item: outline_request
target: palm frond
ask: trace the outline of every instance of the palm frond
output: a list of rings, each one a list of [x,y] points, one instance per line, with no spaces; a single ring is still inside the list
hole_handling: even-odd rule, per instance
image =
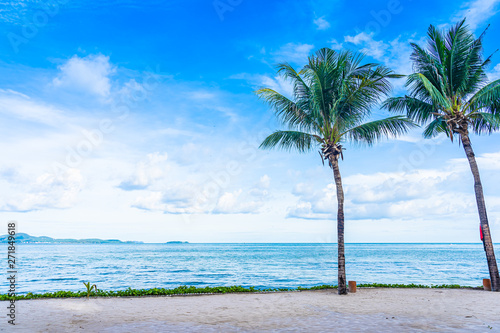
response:
[[[475,112],[468,117],[472,125],[472,130],[477,134],[489,134],[500,129],[500,114],[494,114],[483,112]]]
[[[489,133],[499,129],[498,118],[500,114],[500,80],[489,83],[486,74],[486,67],[491,61],[491,56],[484,60],[482,41],[487,29],[477,38],[472,34],[464,19],[446,31],[440,31],[435,27],[431,25],[428,31],[428,41],[426,49],[412,42],[412,50],[411,59],[413,66],[414,73],[407,77],[406,86],[409,92],[408,96],[391,98],[383,102],[383,107],[392,112],[406,113],[407,117],[421,124],[430,122],[423,132],[424,137],[433,137],[440,133],[446,133],[453,141],[453,135],[466,131],[470,128],[476,133]]]
[[[317,143],[321,141],[320,137],[308,133],[293,131],[277,131],[267,137],[261,144],[258,148],[269,149],[278,148],[289,151],[292,150],[296,150],[300,152],[305,152],[311,150],[313,146],[313,143]]]
[[[483,109],[488,110],[491,105],[494,105],[500,101],[500,80],[496,80],[486,85],[470,98],[469,102],[466,106],[466,110],[471,114],[479,110]]]
[[[282,63],[277,65],[277,69],[278,69],[277,73],[286,79],[292,82],[294,86],[293,87],[294,97],[297,99],[307,98],[309,95],[309,88],[297,71],[288,63]]]
[[[388,118],[365,123],[349,130],[345,134],[348,140],[365,143],[370,145],[383,138],[394,137],[407,133],[409,129],[417,126],[413,121],[403,116],[394,116]]]
[[[256,91],[255,94],[265,101],[273,108],[278,119],[284,124],[291,128],[313,130],[315,130],[316,125],[313,118],[304,110],[288,98],[272,89],[267,88],[263,88]]]
[[[471,63],[467,64],[467,57],[470,61],[475,57],[468,57],[473,54],[469,51],[475,40],[473,36],[469,32],[467,25],[465,23],[465,18],[448,31],[445,39],[446,43],[444,50],[447,53],[445,66],[446,72],[446,77],[449,83],[448,92],[448,96],[453,96],[462,85],[463,80],[467,77],[471,69]]]
[[[478,89],[482,82],[486,79],[484,69],[490,60],[483,61],[482,52],[483,52],[482,41],[484,33],[476,40],[470,32],[464,20],[459,22],[455,28],[450,31],[450,40],[453,44],[452,52],[448,66],[453,75],[453,90],[457,95],[464,96],[471,94]],[[451,37],[454,37],[452,41]]]
[[[384,136],[395,135],[402,133],[408,124],[398,117],[372,124],[367,127],[360,127],[370,114],[372,107],[384,97],[390,94],[392,87],[389,80],[402,77],[386,67],[373,63],[362,64],[363,54],[346,50],[336,51],[326,48],[318,50],[314,55],[309,57],[307,65],[298,72],[287,63],[278,64],[278,73],[294,84],[294,98],[288,98],[269,88],[259,89],[256,94],[270,105],[278,118],[288,130],[275,132],[262,143],[261,148],[281,147],[288,150],[292,148],[303,152],[317,143],[339,144],[342,133],[354,128],[350,139],[371,143]],[[367,133],[374,128],[378,133],[371,134]]]
[[[428,124],[423,133],[423,137],[426,138],[431,138],[436,136],[441,133],[445,133],[448,136],[450,136],[450,133],[447,127],[447,125],[445,121],[441,118],[437,118]]]
[[[407,117],[411,119],[420,124],[424,123],[433,117],[433,113],[439,112],[433,105],[415,98],[408,96],[402,97],[395,97],[389,98],[383,102],[382,107],[386,109],[390,112],[397,113],[406,113]]]
[[[418,73],[409,75],[409,78],[413,78],[415,82],[421,81],[433,103],[441,106],[446,109],[451,109],[451,104],[449,99],[445,97],[438,87],[435,86],[426,76],[421,73]]]

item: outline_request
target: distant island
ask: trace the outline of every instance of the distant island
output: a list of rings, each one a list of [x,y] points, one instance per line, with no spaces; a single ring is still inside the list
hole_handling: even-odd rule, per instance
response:
[[[91,238],[92,239],[55,239],[50,237],[44,236],[32,236],[25,233],[17,233],[15,236],[17,243],[61,243],[94,244],[106,244],[110,243],[127,244],[127,243],[132,244],[144,243],[139,241],[122,241],[115,239],[104,240]],[[0,238],[0,242],[7,242],[9,235],[2,235]]]
[[[184,241],[185,242],[181,241],[169,241],[165,243],[170,244],[186,244],[190,242]]]

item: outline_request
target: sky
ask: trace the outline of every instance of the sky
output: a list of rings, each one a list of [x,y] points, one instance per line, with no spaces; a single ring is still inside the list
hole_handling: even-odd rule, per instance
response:
[[[224,0],[144,1],[20,0],[0,2],[0,176],[0,211],[2,221],[18,221],[18,232],[62,238],[96,238],[159,242],[178,240],[193,242],[336,242],[336,197],[332,171],[323,165],[317,151],[304,154],[257,149],[264,138],[280,127],[271,109],[255,96],[254,90],[267,86],[289,96],[292,85],[276,75],[276,63],[287,61],[299,70],[315,50],[324,47],[365,52],[365,61],[387,65],[400,74],[411,74],[410,41],[423,45],[429,24],[445,29],[465,16],[472,31],[478,35],[491,23],[484,40],[485,56],[500,48],[500,0],[452,1],[376,1],[304,0],[298,1]],[[347,145],[340,167],[345,190],[346,242],[479,242],[479,223],[470,170],[462,147],[443,137],[423,139],[419,128],[402,137],[383,141],[371,147]],[[493,240],[500,243],[500,134],[471,137],[481,171]],[[500,53],[494,54],[488,75],[491,80],[500,78]],[[393,96],[405,95],[404,79],[393,81]],[[371,119],[387,117],[388,113],[375,106]]]

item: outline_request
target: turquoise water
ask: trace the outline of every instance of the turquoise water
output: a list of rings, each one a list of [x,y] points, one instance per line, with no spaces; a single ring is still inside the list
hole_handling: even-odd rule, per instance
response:
[[[83,281],[95,282],[99,289],[115,290],[133,288],[175,287],[181,285],[210,286],[227,286],[231,285],[254,286],[262,288],[297,287],[306,287],[324,284],[337,284],[336,244],[101,244],[18,244],[18,276],[17,287],[19,293],[65,290],[84,290]],[[482,285],[482,279],[489,277],[482,244],[346,244],[347,278],[362,283],[460,284],[470,286]],[[7,293],[6,279],[1,279],[0,293]]]

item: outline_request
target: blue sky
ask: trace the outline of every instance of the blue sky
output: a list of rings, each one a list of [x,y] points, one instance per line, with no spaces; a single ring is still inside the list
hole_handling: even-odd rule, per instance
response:
[[[336,240],[336,202],[331,170],[323,166],[317,152],[302,154],[257,150],[263,138],[279,127],[268,107],[256,98],[252,91],[265,85],[288,95],[292,86],[275,75],[275,64],[286,60],[299,69],[314,50],[322,47],[347,48],[364,52],[367,60],[382,63],[405,75],[411,72],[409,41],[423,44],[429,23],[444,28],[465,16],[474,32],[478,34],[491,24],[485,39],[485,54],[489,55],[498,48],[500,0],[479,0],[461,3],[449,1],[363,1],[355,3],[344,1],[123,1],[33,0],[12,2],[3,1],[0,8],[0,116],[2,158],[0,162],[0,208],[3,220],[18,220],[20,232],[57,237],[93,237],[154,242],[185,240],[192,242],[331,242]],[[478,242],[478,221],[472,179],[462,148],[442,138],[423,140],[418,129],[401,138],[382,142],[371,148],[348,146],[341,168],[346,192],[346,242]],[[471,138],[481,170],[494,240],[500,240],[500,193],[498,189],[500,162],[499,134]],[[500,78],[500,55],[494,55],[489,74],[491,80]],[[394,95],[404,94],[403,80],[394,81]],[[373,119],[388,115],[384,111],[374,108]]]

